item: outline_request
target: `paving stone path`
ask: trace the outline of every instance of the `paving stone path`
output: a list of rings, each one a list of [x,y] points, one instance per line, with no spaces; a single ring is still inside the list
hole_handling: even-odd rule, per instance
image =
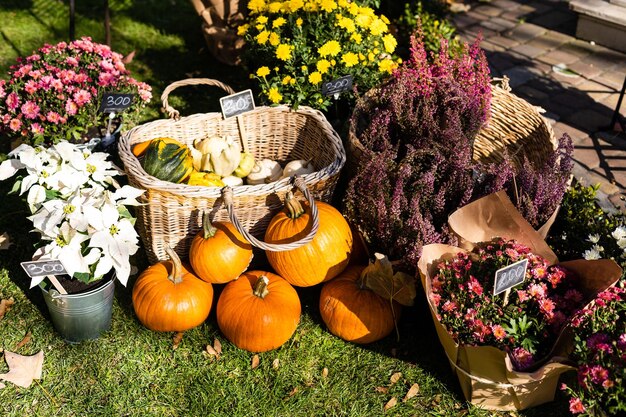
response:
[[[604,207],[611,208],[614,204],[626,210],[626,135],[617,133],[609,126],[626,73],[626,54],[575,38],[577,15],[569,10],[568,1],[546,0],[538,1],[516,0],[493,0],[489,2],[472,2],[469,12],[455,14],[453,20],[463,40],[473,41],[478,33],[482,32],[484,40],[481,46],[485,49],[493,77],[508,76],[514,93],[545,110],[544,116],[549,119],[558,138],[565,132],[571,136],[575,146],[574,157],[575,161],[574,176],[584,184],[601,184],[598,195]],[[553,69],[559,65],[563,65],[579,75],[563,74]],[[621,115],[626,118],[626,102],[621,105]]]

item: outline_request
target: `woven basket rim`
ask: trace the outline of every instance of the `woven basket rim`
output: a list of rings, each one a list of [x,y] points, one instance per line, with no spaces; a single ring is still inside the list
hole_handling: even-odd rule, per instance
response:
[[[122,135],[118,145],[120,157],[124,164],[126,174],[132,177],[138,185],[146,189],[185,197],[202,198],[219,198],[222,194],[222,187],[192,186],[184,184],[177,184],[161,180],[146,173],[137,157],[132,154],[131,149],[133,144],[131,138],[138,132],[157,125],[174,121],[166,118],[146,123],[133,128]],[[324,178],[327,178],[339,172],[346,162],[346,153],[341,139],[338,134],[320,111],[306,106],[300,106],[296,111],[285,105],[278,106],[261,106],[241,116],[246,117],[252,117],[256,114],[267,112],[272,112],[290,114],[300,114],[318,121],[320,127],[331,141],[336,152],[334,161],[330,164],[313,173],[301,176],[307,185],[312,185]],[[270,193],[285,192],[293,188],[292,178],[286,178],[268,184],[250,185],[241,185],[233,188],[233,196],[254,196],[265,195]],[[211,112],[209,113],[198,113],[182,117],[176,122],[192,122],[202,119],[219,117],[224,121],[221,113]]]

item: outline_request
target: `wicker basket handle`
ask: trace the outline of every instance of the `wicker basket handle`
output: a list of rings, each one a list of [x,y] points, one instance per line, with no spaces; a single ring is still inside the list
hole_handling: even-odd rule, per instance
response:
[[[236,92],[228,85],[216,80],[207,78],[187,78],[189,79],[180,80],[172,83],[165,88],[161,96],[161,100],[163,105],[163,110],[167,113],[170,118],[177,120],[181,117],[179,111],[170,106],[168,102],[169,94],[178,87],[197,85],[206,85],[218,87],[230,94],[234,94]]]
[[[286,251],[299,248],[312,241],[318,230],[319,226],[319,212],[313,196],[308,189],[304,181],[301,177],[297,176],[294,179],[294,184],[304,195],[309,203],[311,210],[312,227],[309,233],[301,239],[294,242],[283,244],[270,244],[257,239],[245,230],[237,218],[233,205],[233,197],[232,188],[227,186],[222,189],[222,194],[229,216],[231,222],[246,240],[254,246],[263,250],[275,252]]]

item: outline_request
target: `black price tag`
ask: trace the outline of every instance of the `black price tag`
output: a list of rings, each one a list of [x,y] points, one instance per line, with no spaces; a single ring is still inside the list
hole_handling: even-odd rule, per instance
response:
[[[26,272],[31,278],[50,275],[62,275],[67,274],[67,272],[62,264],[59,260],[40,260],[42,261],[37,261],[21,262],[21,265]]]
[[[504,292],[522,283],[525,279],[528,263],[528,259],[524,259],[500,269],[496,271],[495,275],[494,290],[494,295]]]
[[[231,95],[220,98],[220,104],[224,118],[228,118],[242,114],[246,112],[254,110],[255,108],[254,98],[251,90],[249,89]]]
[[[134,100],[135,94],[115,93],[104,93],[101,104],[99,110],[100,112],[105,113],[120,112],[128,108],[132,104]]]
[[[345,91],[349,91],[352,87],[353,78],[352,75],[347,75],[334,80],[328,82],[324,82],[322,86],[322,94],[326,96],[337,95]]]

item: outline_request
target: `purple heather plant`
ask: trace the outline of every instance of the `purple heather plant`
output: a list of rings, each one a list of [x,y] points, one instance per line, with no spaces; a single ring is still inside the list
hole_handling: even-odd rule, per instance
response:
[[[504,188],[513,196],[515,192],[513,186],[517,184],[519,198],[513,198],[521,212],[534,227],[539,227],[552,213],[561,200],[567,186],[571,169],[571,140],[566,136],[559,141],[559,146],[543,165],[526,160],[518,170],[507,156],[502,163],[483,165],[472,162],[473,140],[490,113],[491,88],[488,68],[484,54],[479,47],[480,38],[470,46],[464,44],[461,54],[450,56],[444,39],[438,56],[434,53],[429,61],[419,34],[412,39],[411,56],[378,91],[356,105],[352,121],[357,127],[357,134],[366,151],[354,176],[349,182],[344,202],[345,215],[357,227],[373,250],[387,254],[389,258],[401,261],[406,272],[414,272],[423,245],[433,243],[455,243],[455,238],[447,229],[447,219],[450,213],[475,199]]]

